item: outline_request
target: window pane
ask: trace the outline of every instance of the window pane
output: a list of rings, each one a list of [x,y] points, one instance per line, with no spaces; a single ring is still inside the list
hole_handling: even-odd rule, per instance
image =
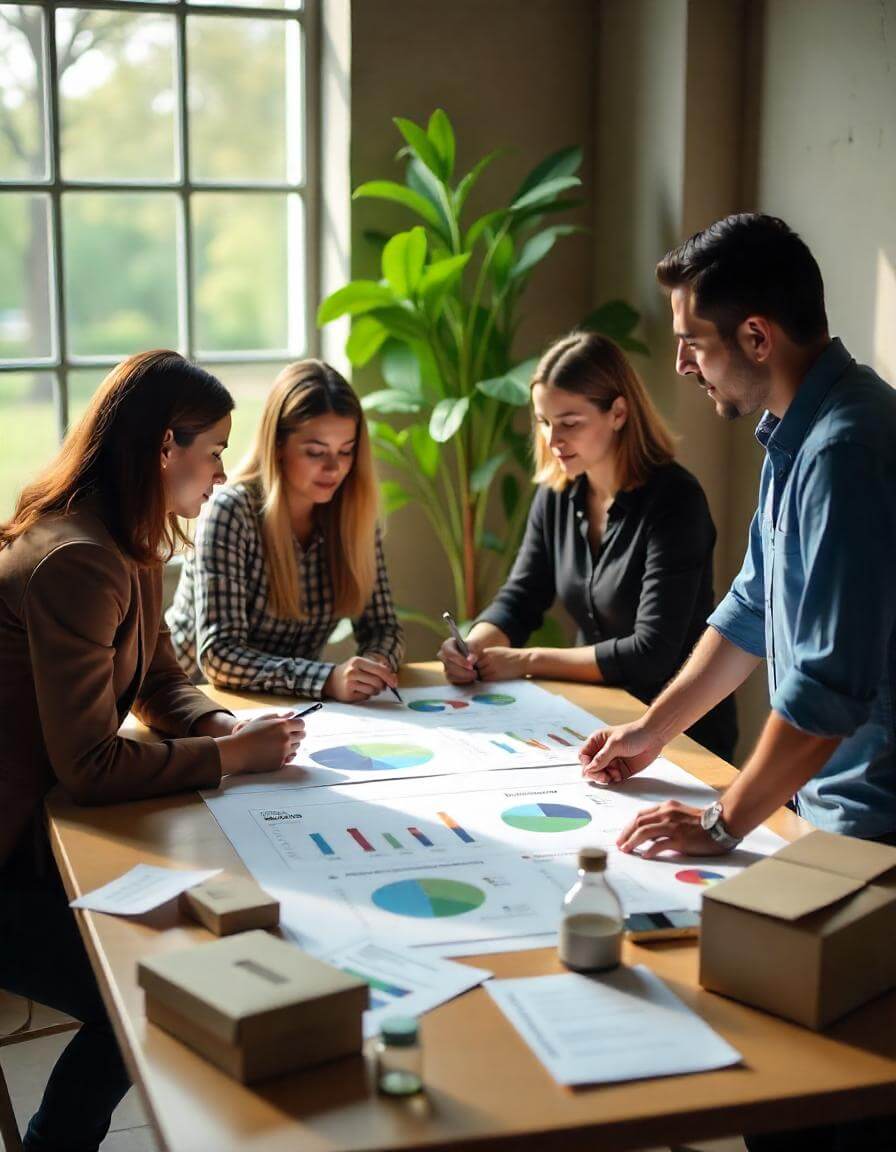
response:
[[[197,7],[210,4],[220,5],[222,2],[232,7],[253,8],[287,9],[292,10],[300,9],[303,5],[301,0],[187,0]]]
[[[49,211],[49,197],[42,194],[7,193],[0,195],[0,359],[11,360],[44,357],[52,355],[53,345],[50,298]]]
[[[201,366],[217,376],[232,394],[236,407],[232,414],[232,429],[224,459],[225,470],[229,477],[235,473],[241,461],[248,451],[260,420],[263,405],[274,380],[287,361],[250,365],[224,364],[203,360]]]
[[[0,454],[0,520],[11,516],[19,492],[52,457],[59,446],[52,377],[50,373],[16,373],[0,373],[0,425],[3,429],[3,450]]]
[[[68,401],[68,428],[73,427],[84,413],[91,398],[110,369],[97,367],[84,369],[70,370],[67,375]]]
[[[193,199],[193,242],[194,246],[196,345],[211,357],[215,351],[250,351],[283,349],[298,353],[304,345],[302,286],[304,282],[304,270],[301,201],[297,195],[235,193],[231,194],[196,194]]]
[[[300,159],[302,138],[299,104],[299,77],[301,62],[298,25],[290,21],[195,16],[188,20],[188,101],[190,117],[191,176],[196,180],[271,181],[298,180],[301,175]]]
[[[46,116],[44,93],[44,52],[45,28],[43,11],[17,4],[0,4],[0,133],[0,180],[16,181],[39,180],[48,178]]]
[[[66,179],[113,180],[173,179],[177,174],[175,140],[177,89],[175,78],[175,18],[153,13],[141,14],[63,9],[57,12],[56,20],[60,102],[62,172]]]
[[[178,347],[177,223],[177,199],[174,194],[98,193],[69,193],[63,200],[66,318],[69,349],[76,356],[107,354],[122,356],[153,347]]]

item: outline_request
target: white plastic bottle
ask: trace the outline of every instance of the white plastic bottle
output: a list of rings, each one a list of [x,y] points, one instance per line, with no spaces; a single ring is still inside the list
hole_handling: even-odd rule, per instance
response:
[[[624,921],[623,911],[619,900],[605,876],[607,853],[601,848],[584,848],[579,851],[577,880],[566,894],[563,904],[563,917],[560,928],[558,950],[561,961],[574,971],[591,972],[613,968],[619,964]]]

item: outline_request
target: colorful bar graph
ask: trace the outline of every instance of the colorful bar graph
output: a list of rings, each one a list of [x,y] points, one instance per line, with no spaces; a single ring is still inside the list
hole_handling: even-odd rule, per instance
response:
[[[445,812],[436,813],[446,826],[450,829],[465,843],[472,843],[474,839],[465,829],[461,827],[451,815]]]
[[[396,849],[401,849],[402,846],[399,840],[393,835],[389,833],[385,833],[384,838],[390,846]]]
[[[549,750],[548,746],[532,738],[524,738],[512,732],[508,732],[505,734],[531,747],[546,751]]]
[[[332,848],[323,836],[317,833],[314,833],[309,836],[322,853],[327,856],[334,855],[334,851]]]
[[[495,740],[490,741],[496,746],[506,752],[513,754],[518,754],[516,749],[508,744]]]
[[[433,842],[422,832],[418,829],[414,827],[409,827],[408,830],[414,838],[426,847],[430,847],[433,846]]]
[[[575,730],[567,726],[564,726],[564,730],[578,740],[583,741],[583,743],[588,738]]]
[[[374,852],[375,848],[357,828],[348,828],[347,831],[350,836],[360,845],[365,852]]]
[[[561,745],[565,747],[572,747],[571,742],[553,733],[548,734],[549,739],[550,739]]]

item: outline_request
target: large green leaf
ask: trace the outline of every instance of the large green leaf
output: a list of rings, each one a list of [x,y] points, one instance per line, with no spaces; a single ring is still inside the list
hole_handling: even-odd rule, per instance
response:
[[[382,253],[382,274],[399,297],[411,297],[416,292],[426,259],[427,242],[425,229],[419,226],[408,231],[398,233],[389,240]]]
[[[427,134],[441,162],[441,178],[446,181],[453,179],[456,146],[454,130],[446,113],[440,108],[433,112],[428,123]]]
[[[412,157],[407,165],[406,174],[406,181],[409,188],[429,201],[437,215],[439,222],[434,228],[436,238],[442,241],[447,251],[451,251],[451,222],[448,214],[450,210],[449,189],[439,178],[417,159]]]
[[[387,480],[380,483],[381,504],[385,515],[388,516],[412,501],[413,497],[398,481]]]
[[[414,340],[423,337],[425,333],[421,318],[410,309],[399,306],[396,301],[395,307],[373,309],[373,316],[388,330],[389,335],[400,340]]]
[[[528,405],[530,398],[530,383],[532,374],[538,359],[532,358],[521,363],[502,376],[491,378],[477,383],[476,389],[485,395],[505,403],[520,407]]]
[[[484,171],[499,155],[503,154],[504,148],[493,151],[482,158],[462,179],[458,184],[454,192],[454,204],[456,213],[459,218],[470,193]]]
[[[411,347],[401,341],[391,340],[384,347],[379,361],[384,380],[391,388],[418,396],[422,395],[421,364]]]
[[[465,251],[471,252],[477,242],[487,231],[496,232],[504,224],[508,217],[508,211],[501,210],[488,213],[477,219],[470,227],[464,236],[463,245]]]
[[[573,146],[561,150],[549,156],[534,168],[525,179],[519,188],[514,199],[518,199],[539,185],[558,177],[573,176],[578,170],[581,165],[583,155],[581,147]]]
[[[441,300],[461,275],[472,253],[466,252],[436,261],[426,267],[420,280],[418,291],[427,308],[434,311]]]
[[[583,198],[559,200],[519,212],[514,213],[511,220],[510,229],[514,233],[527,229],[533,229],[539,227],[546,216],[568,211],[582,206],[585,202]]]
[[[403,442],[401,438],[401,434],[384,421],[368,420],[367,423],[368,430],[371,440],[381,442],[387,445],[399,448]]]
[[[424,425],[413,425],[409,430],[409,441],[415,458],[423,474],[431,479],[435,476],[438,469],[440,450],[438,445],[430,435],[428,427]]]
[[[317,317],[318,324],[323,326],[344,315],[355,315],[367,312],[377,308],[388,308],[396,303],[394,294],[390,288],[375,281],[365,280],[355,280],[334,292],[321,303]]]
[[[486,491],[500,468],[507,458],[507,452],[503,451],[492,457],[473,470],[470,477],[470,487],[472,492],[479,493]]]
[[[368,363],[380,349],[388,337],[388,331],[372,316],[367,314],[356,317],[353,321],[350,334],[346,343],[345,351],[351,363],[356,367],[360,367]]]
[[[630,334],[640,320],[640,313],[629,304],[619,298],[606,302],[591,313],[581,322],[580,327],[597,332],[610,338],[626,350],[649,355],[649,347]]]
[[[470,402],[469,397],[449,397],[439,402],[435,407],[430,418],[429,430],[431,438],[439,443],[444,443],[451,439],[460,428],[466,416]]]
[[[529,238],[524,245],[516,262],[510,273],[510,278],[515,280],[525,275],[550,252],[558,238],[583,230],[571,225],[558,225],[543,230]]]
[[[507,283],[514,263],[515,251],[513,238],[506,232],[492,240],[490,247],[492,251],[491,270],[495,285],[498,290],[502,289]]]
[[[397,413],[415,413],[420,411],[422,405],[420,400],[409,393],[393,389],[383,389],[368,394],[362,398],[361,403],[364,410],[386,414]]]
[[[379,199],[397,203],[409,208],[436,229],[441,227],[440,217],[434,205],[418,192],[392,181],[379,180],[367,182],[358,187],[353,194],[352,199],[369,198]]]
[[[488,550],[501,554],[505,552],[506,548],[506,542],[499,537],[496,533],[489,529],[484,529],[481,534],[480,541],[482,547]]]
[[[412,150],[422,163],[440,178],[443,176],[442,163],[439,153],[425,130],[411,120],[399,117],[392,120]]]
[[[502,477],[501,492],[502,504],[506,520],[511,520],[517,508],[520,497],[520,486],[517,477],[512,473],[508,472]]]
[[[511,205],[511,210],[517,212],[536,207],[541,207],[549,202],[553,201],[564,192],[572,188],[580,186],[581,182],[578,177],[570,176],[565,176],[552,179],[538,185],[513,201]]]

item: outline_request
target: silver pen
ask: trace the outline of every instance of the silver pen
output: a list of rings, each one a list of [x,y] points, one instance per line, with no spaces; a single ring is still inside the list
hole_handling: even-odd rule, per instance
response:
[[[452,636],[459,650],[465,659],[469,659],[472,656],[470,650],[463,638],[453,617],[449,611],[442,612],[442,618],[446,621]],[[475,668],[476,679],[480,679],[478,668]]]

